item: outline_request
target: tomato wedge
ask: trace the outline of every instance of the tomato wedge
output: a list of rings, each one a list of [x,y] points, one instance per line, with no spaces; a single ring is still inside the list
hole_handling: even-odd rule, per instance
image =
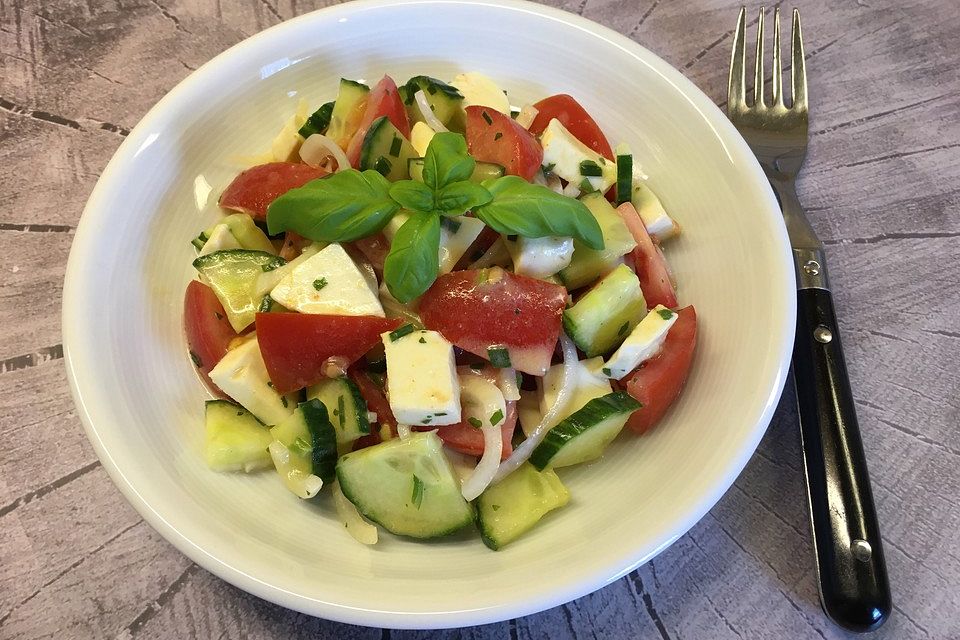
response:
[[[445,445],[456,451],[468,455],[481,456],[485,448],[483,431],[464,422],[459,423],[440,427],[437,431],[437,435],[443,440]],[[516,402],[506,402],[507,411],[501,428],[502,434],[502,443],[501,460],[508,458],[513,452],[512,440],[517,420]]]
[[[261,352],[275,390],[281,393],[288,393],[323,380],[325,363],[330,357],[344,358],[348,364],[354,362],[381,340],[380,333],[398,328],[400,320],[369,316],[352,316],[290,313],[257,313],[256,318],[256,329]]]
[[[223,307],[216,295],[211,288],[199,281],[193,280],[187,285],[184,302],[184,327],[191,358],[208,387],[218,395],[224,395],[210,379],[208,374],[227,352],[231,341],[238,335],[233,329],[226,317]]]
[[[292,189],[300,187],[309,182],[329,174],[325,169],[298,163],[277,162],[256,166],[244,171],[237,176],[220,196],[219,205],[224,208],[249,214],[256,220],[265,220],[268,206],[280,196]]]
[[[353,167],[357,167],[362,145],[367,132],[372,122],[381,116],[387,116],[390,121],[399,131],[403,136],[409,139],[411,130],[407,113],[399,94],[396,84],[390,76],[385,75],[371,91],[367,98],[365,111],[357,130],[351,139],[346,151],[348,159]]]
[[[544,99],[532,105],[539,111],[529,129],[530,133],[537,136],[541,135],[551,120],[556,119],[575,137],[587,146],[608,159],[613,160],[613,154],[609,143],[597,123],[573,97],[567,94],[558,94]]]
[[[631,252],[630,256],[648,307],[652,308],[658,304],[674,309],[678,304],[666,261],[658,246],[652,240],[634,206],[627,201],[616,209],[637,242],[636,248]]]
[[[544,152],[537,139],[510,117],[492,108],[480,106],[470,106],[465,109],[466,113],[466,139],[469,152],[479,161],[496,163],[504,167],[507,175],[516,175],[530,181],[541,167]]]
[[[650,430],[661,419],[675,399],[679,396],[689,372],[696,344],[697,325],[696,312],[692,305],[678,311],[678,318],[668,333],[663,346],[658,354],[627,375],[620,383],[629,394],[643,404],[643,407],[635,411],[626,423],[633,431],[642,434]]]
[[[564,287],[532,278],[516,275],[497,267],[489,269],[456,271],[440,276],[421,298],[419,312],[426,327],[438,331],[456,346],[487,359],[490,347],[503,347],[507,349],[513,368],[534,375],[543,375],[549,367],[561,327],[561,319],[567,293]]]

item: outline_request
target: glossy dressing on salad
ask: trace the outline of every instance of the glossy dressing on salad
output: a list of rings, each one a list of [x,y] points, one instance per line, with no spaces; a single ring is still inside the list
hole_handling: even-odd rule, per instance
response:
[[[399,87],[386,75],[374,87],[344,79],[335,98],[309,115],[305,106],[287,122],[272,144],[223,190],[219,203],[227,215],[194,238],[196,278],[186,288],[184,322],[190,358],[216,399],[206,402],[204,455],[211,470],[248,473],[274,469],[283,487],[302,499],[332,499],[347,531],[361,543],[375,544],[380,529],[415,539],[444,536],[475,523],[486,545],[500,550],[570,499],[561,468],[597,459],[625,427],[639,435],[654,427],[680,393],[693,359],[697,321],[693,306],[680,308],[660,245],[681,231],[649,186],[625,144],[613,149],[597,124],[573,97],[560,94],[515,109],[495,81],[479,73],[463,73],[449,82],[418,75]]]

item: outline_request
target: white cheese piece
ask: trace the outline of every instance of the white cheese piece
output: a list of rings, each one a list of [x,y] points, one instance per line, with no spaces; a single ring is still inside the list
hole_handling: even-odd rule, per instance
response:
[[[438,331],[416,330],[406,335],[392,340],[389,332],[381,335],[386,354],[389,405],[398,423],[412,425],[441,425],[454,424],[461,421],[460,387],[454,356],[453,346]]]
[[[226,353],[209,374],[212,381],[225,393],[255,416],[266,425],[276,425],[291,415],[297,405],[295,393],[285,397],[276,392],[272,385],[260,351],[258,342],[255,338],[246,341]]]
[[[215,225],[208,239],[204,244],[198,255],[203,256],[219,251],[237,249],[242,247],[225,223]]]
[[[564,413],[557,419],[563,419],[581,408],[591,400],[611,393],[612,389],[609,380],[600,373],[599,368],[604,364],[601,356],[590,359],[576,362],[571,365],[575,368],[574,375],[573,391]],[[542,379],[542,394],[540,408],[541,415],[545,414],[555,403],[561,387],[563,378],[563,365],[559,364],[551,367]]]
[[[410,140],[412,145],[420,157],[425,157],[428,146],[436,132],[428,125],[425,122],[419,121],[412,127]]]
[[[300,255],[279,268],[258,275],[256,286],[256,296],[262,297],[270,292],[285,277],[311,257],[319,252],[326,244],[314,242],[304,247]]]
[[[409,214],[401,212],[394,215],[383,228],[382,232],[390,244],[392,242],[394,237],[399,229],[409,218]]]
[[[450,218],[445,218],[441,223],[441,233],[439,255],[439,274],[449,273],[484,229],[485,224],[477,218],[458,216]]]
[[[580,185],[585,178],[581,173],[581,162],[590,161],[600,167],[602,175],[586,178],[594,190],[605,192],[615,183],[617,175],[616,164],[585,145],[574,136],[556,119],[551,119],[541,137],[541,144],[543,148],[543,166],[552,167],[552,172],[572,184]]]
[[[662,305],[658,305],[646,315],[603,366],[601,372],[609,378],[619,380],[632,371],[643,362],[656,355],[662,346],[670,329],[677,320],[677,314]]]
[[[569,265],[572,259],[574,249],[573,238],[553,237],[531,238],[519,237],[514,241],[506,241],[507,247],[513,261],[515,273],[535,278],[545,278],[555,274]]]
[[[529,129],[536,118],[539,112],[533,105],[525,104],[521,108],[516,118],[516,122],[525,129]]]
[[[631,200],[642,220],[647,231],[651,236],[655,236],[660,242],[680,233],[679,225],[668,215],[658,197],[644,182],[634,179]]]
[[[368,315],[384,317],[384,311],[376,294],[370,287],[363,273],[339,244],[334,243],[329,245],[292,270],[270,292],[271,298],[288,309],[304,313],[353,315]]]
[[[509,116],[511,110],[509,101],[505,93],[492,79],[485,75],[477,72],[469,72],[457,75],[450,83],[464,96],[463,107],[473,106],[477,105],[492,108]]]

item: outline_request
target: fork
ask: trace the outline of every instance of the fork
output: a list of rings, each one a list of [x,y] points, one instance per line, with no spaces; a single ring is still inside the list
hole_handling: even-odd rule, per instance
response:
[[[779,201],[792,247],[798,286],[798,313],[793,364],[820,600],[825,613],[840,626],[857,631],[875,630],[888,618],[892,605],[878,526],[863,449],[831,295],[823,246],[806,218],[796,193],[795,180],[806,155],[808,135],[808,106],[805,64],[799,11],[792,11],[791,51],[792,88],[790,106],[785,105],[782,77],[779,7],[774,12],[773,61],[770,101],[766,97],[764,63],[764,8],[759,15],[752,105],[747,103],[745,33],[745,8],[741,8],[732,52],[728,89],[728,116],[756,155]]]

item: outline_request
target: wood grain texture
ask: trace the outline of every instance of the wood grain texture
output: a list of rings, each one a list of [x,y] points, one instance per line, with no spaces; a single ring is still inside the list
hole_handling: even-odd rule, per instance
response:
[[[566,638],[766,638],[829,639],[849,637],[824,619],[817,600],[793,394],[789,387],[759,449],[732,489],[691,532],[646,566],[590,596],[536,615],[484,627],[440,632],[388,631],[337,624],[290,612],[243,593],[193,565],[144,524],[111,484],[82,433],[67,389],[60,342],[60,297],[65,260],[84,201],[114,150],[149,107],[196,67],[231,45],[279,21],[334,2],[286,0],[2,0],[0,12],[0,433],[0,638],[282,638],[532,640]],[[804,19],[813,136],[799,191],[817,231],[826,242],[846,351],[881,522],[897,610],[876,638],[960,639],[960,447],[954,435],[960,420],[960,116],[960,25],[953,0],[798,0]],[[723,104],[735,0],[553,0],[552,4],[615,28],[659,54]]]

